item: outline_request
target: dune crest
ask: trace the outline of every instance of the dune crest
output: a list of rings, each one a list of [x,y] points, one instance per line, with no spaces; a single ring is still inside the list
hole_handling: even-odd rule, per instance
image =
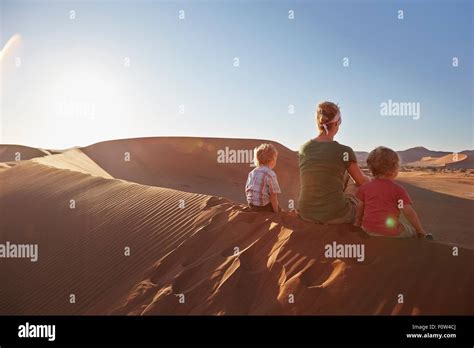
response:
[[[237,156],[223,159],[230,162],[219,163],[219,153],[226,150],[247,153],[262,143],[269,142],[275,145],[279,153],[278,165],[275,169],[283,193],[280,198],[282,204],[286,207],[290,201],[297,202],[299,191],[299,179],[297,157],[295,152],[276,142],[266,140],[250,139],[203,138],[195,137],[156,137],[152,138],[123,139],[103,142],[84,147],[81,150],[111,175],[116,178],[147,185],[170,188],[184,191],[225,197],[235,202],[246,203],[244,188],[248,173],[253,169],[251,165],[252,159],[247,156]],[[129,162],[124,162],[124,155],[129,155]]]
[[[88,174],[105,178],[112,179],[113,177],[109,174],[97,164],[93,161],[78,148],[74,148],[63,152],[63,153],[46,156],[33,159],[32,161],[60,169],[66,169],[82,173]]]

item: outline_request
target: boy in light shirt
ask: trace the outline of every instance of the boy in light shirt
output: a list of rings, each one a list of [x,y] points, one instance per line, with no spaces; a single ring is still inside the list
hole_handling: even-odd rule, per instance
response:
[[[281,212],[277,195],[281,192],[275,172],[272,170],[276,165],[278,153],[275,147],[271,144],[262,144],[254,150],[254,157],[256,168],[249,173],[245,188],[247,201],[251,211],[256,211]]]

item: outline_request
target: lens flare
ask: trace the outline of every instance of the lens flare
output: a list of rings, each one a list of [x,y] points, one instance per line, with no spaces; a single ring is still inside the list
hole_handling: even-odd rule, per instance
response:
[[[12,51],[17,47],[18,47],[21,42],[22,42],[22,38],[20,34],[15,34],[9,39],[3,48],[0,52],[0,62],[3,61],[4,57],[11,51]]]
[[[386,220],[385,225],[386,223],[386,227],[390,228],[394,228],[396,225],[396,220],[392,217],[388,217]]]

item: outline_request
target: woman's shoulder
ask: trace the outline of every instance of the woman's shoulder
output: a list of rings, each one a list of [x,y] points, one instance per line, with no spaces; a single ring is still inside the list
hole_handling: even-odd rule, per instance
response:
[[[353,147],[347,146],[349,145],[340,144],[339,142],[335,141],[334,142],[336,145],[337,146],[343,150],[346,151],[354,152],[352,148]]]
[[[302,145],[299,150],[299,155],[304,155],[312,152],[320,147],[321,147],[321,151],[325,152],[329,151],[332,153],[337,153],[338,155],[341,153],[346,153],[352,161],[353,159],[354,161],[355,153],[351,147],[346,145],[341,144],[336,141],[328,142],[319,142],[315,140],[311,139]]]
[[[300,153],[298,154],[304,154],[307,150],[309,148],[316,145],[313,143],[317,143],[312,139],[311,139],[307,141],[302,145],[301,145],[298,152]]]
[[[300,150],[301,149],[305,148],[314,144],[316,142],[312,139],[310,139],[304,143],[300,146]]]

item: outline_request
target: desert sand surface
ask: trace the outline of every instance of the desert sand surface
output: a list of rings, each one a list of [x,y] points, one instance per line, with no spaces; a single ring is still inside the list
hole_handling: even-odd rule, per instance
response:
[[[427,228],[435,235],[437,241],[388,239],[369,237],[352,225],[325,226],[305,222],[287,214],[253,213],[244,210],[243,186],[250,168],[248,163],[217,164],[216,151],[223,148],[250,149],[263,141],[259,140],[195,138],[145,138],[104,142],[81,149],[72,149],[63,153],[19,162],[0,170],[0,243],[38,243],[39,257],[37,263],[24,259],[0,259],[0,273],[5,280],[0,286],[0,314],[118,314],[141,315],[170,314],[349,314],[474,314],[474,269],[470,266],[474,260],[474,241],[472,235],[473,201],[405,183]],[[297,198],[298,182],[296,153],[276,143],[280,153],[277,170],[285,196],[281,203]],[[325,258],[325,246],[332,243],[364,245],[365,258],[360,262],[353,258]],[[399,293],[404,295],[404,303],[397,303]],[[459,255],[453,257],[453,247],[458,247]],[[70,294],[75,294],[76,303],[70,303]],[[124,153],[128,153],[129,161],[124,161]]]
[[[397,180],[406,183],[432,191],[441,193],[452,196],[470,200],[474,200],[474,173],[452,172],[436,173],[424,171],[405,171],[399,173]]]

